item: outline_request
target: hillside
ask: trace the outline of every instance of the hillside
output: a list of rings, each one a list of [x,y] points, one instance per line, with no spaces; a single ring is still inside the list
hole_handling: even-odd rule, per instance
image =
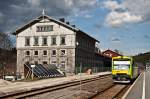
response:
[[[133,56],[133,59],[136,61],[134,62],[139,62],[144,64],[148,61],[150,60],[150,52],[146,52],[148,53],[137,54],[139,55]]]

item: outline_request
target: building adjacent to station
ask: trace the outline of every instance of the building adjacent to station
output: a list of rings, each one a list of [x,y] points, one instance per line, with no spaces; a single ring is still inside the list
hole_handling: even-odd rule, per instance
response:
[[[104,51],[103,50],[102,54],[107,56],[111,58],[113,57],[122,56],[122,55],[116,52],[109,49]]]
[[[64,18],[57,20],[47,15],[43,14],[42,15],[34,19],[28,23],[16,30],[13,34],[16,35],[17,61],[17,73],[21,74],[23,79],[25,76],[24,68],[24,64],[53,64],[55,65],[67,74],[75,74],[76,70],[76,67],[79,67],[81,62],[82,63],[82,67],[94,67],[103,66],[103,61],[98,58],[102,56],[96,56],[95,52],[97,52],[96,47],[96,43],[99,43],[99,41],[89,35],[81,30],[75,27],[75,25],[70,25],[69,22],[65,22]]]

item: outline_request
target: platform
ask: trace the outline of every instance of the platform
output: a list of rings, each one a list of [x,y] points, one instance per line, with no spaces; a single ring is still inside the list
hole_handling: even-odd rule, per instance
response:
[[[69,82],[76,81],[80,80],[81,77],[82,80],[87,79],[93,78],[98,76],[103,75],[111,74],[111,72],[103,72],[99,73],[90,75],[86,74],[71,76],[64,77],[58,78],[53,78],[40,80],[36,81],[28,82],[21,82],[9,83],[8,85],[0,86],[0,94],[5,93],[13,92],[14,91],[25,90],[29,90],[35,88],[41,88],[47,86],[52,86],[61,84]]]
[[[150,69],[149,68],[141,74],[132,85],[131,87],[126,93],[123,97],[123,99],[150,99]]]

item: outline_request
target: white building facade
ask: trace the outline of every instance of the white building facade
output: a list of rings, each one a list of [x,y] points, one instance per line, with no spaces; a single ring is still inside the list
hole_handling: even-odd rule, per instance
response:
[[[24,78],[26,74],[24,64],[53,64],[55,65],[67,74],[74,74],[75,72],[75,66],[79,66],[80,62],[82,62],[84,66],[85,65],[95,66],[95,62],[97,64],[102,64],[102,61],[95,61],[95,43],[98,42],[98,41],[85,33],[78,29],[73,26],[69,25],[69,23],[65,23],[64,20],[59,21],[50,17],[46,15],[42,15],[35,19],[18,29],[13,33],[16,37],[17,61],[17,73],[21,74],[23,79]]]

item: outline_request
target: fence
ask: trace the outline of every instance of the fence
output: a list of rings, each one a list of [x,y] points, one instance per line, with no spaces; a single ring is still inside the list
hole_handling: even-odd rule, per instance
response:
[[[96,73],[100,72],[111,71],[111,67],[81,67],[81,73],[86,73],[90,68],[92,72],[92,73]],[[76,74],[80,73],[80,67],[75,67],[75,74]]]

